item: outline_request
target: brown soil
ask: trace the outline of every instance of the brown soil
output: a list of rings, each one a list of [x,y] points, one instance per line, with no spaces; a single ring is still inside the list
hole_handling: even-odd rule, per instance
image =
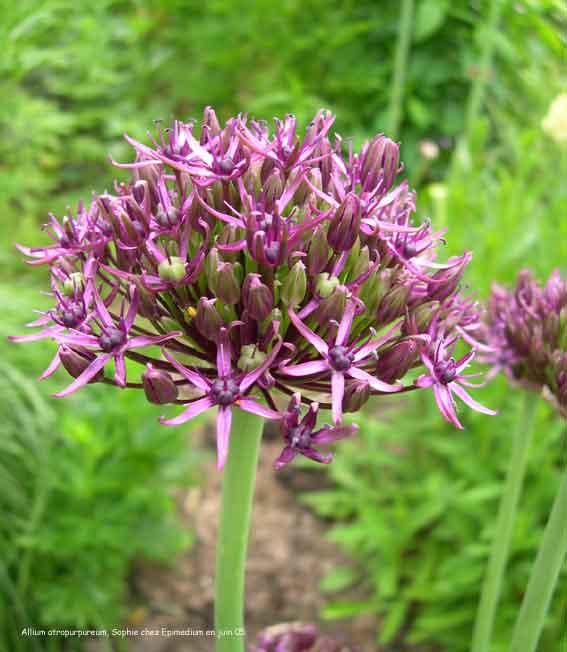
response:
[[[320,489],[326,481],[326,475],[314,470],[291,468],[275,473],[271,465],[282,446],[267,432],[263,443],[256,488],[247,569],[247,641],[253,642],[259,630],[278,623],[296,621],[319,623],[319,613],[328,597],[321,594],[318,583],[331,569],[348,562],[339,550],[324,538],[328,527],[297,500],[297,492],[306,489]],[[134,629],[205,630],[213,629],[213,576],[221,478],[212,459],[204,468],[205,483],[180,497],[181,516],[196,536],[194,545],[169,568],[148,563],[140,564],[132,577],[132,601],[135,606],[129,627]],[[129,649],[133,652],[208,652],[214,649],[213,639],[202,635],[174,637],[158,635],[130,638]],[[365,616],[346,621],[320,624],[321,631],[349,644],[349,648],[362,652],[371,652],[376,649],[374,643],[376,625],[374,617]],[[210,425],[199,437],[201,445],[209,449],[214,445],[214,434]],[[353,598],[352,592],[348,595],[333,595],[333,599]]]

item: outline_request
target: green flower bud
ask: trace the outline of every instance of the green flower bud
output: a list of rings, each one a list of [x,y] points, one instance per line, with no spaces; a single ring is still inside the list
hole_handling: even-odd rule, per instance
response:
[[[178,257],[171,257],[170,260],[166,259],[159,264],[158,269],[158,273],[161,280],[165,282],[176,283],[180,282],[185,277],[185,261]]]
[[[339,285],[340,281],[337,277],[331,276],[327,273],[322,273],[317,275],[316,280],[315,288],[317,293],[324,299],[330,296]]]
[[[315,230],[311,239],[307,256],[307,268],[311,277],[321,273],[326,266],[328,262],[331,251],[328,245],[325,229],[321,224]]]
[[[241,347],[241,354],[237,363],[238,368],[243,372],[247,373],[261,366],[267,357],[265,353],[259,350],[256,344],[249,344]]]
[[[283,282],[281,290],[281,298],[284,303],[289,306],[297,306],[302,302],[306,294],[307,280],[305,266],[300,260],[294,264],[289,273]]]
[[[314,314],[316,320],[320,326],[327,325],[330,320],[340,321],[344,312],[349,291],[344,285],[338,285],[330,296],[322,300],[318,308]]]
[[[148,364],[142,376],[142,382],[145,394],[149,402],[156,404],[162,404],[173,403],[177,398],[178,390],[170,374],[162,370],[154,368],[151,364]]]
[[[259,274],[249,273],[244,281],[242,295],[244,305],[251,317],[259,321],[263,321],[271,313],[273,306],[273,296],[271,290],[262,282]]]
[[[72,297],[77,293],[83,291],[84,287],[84,275],[80,272],[74,272],[69,275],[69,278],[66,279],[63,286],[63,293],[65,296]]]

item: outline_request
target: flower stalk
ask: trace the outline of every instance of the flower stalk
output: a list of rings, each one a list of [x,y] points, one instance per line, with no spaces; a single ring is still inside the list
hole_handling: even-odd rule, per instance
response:
[[[534,418],[539,398],[531,393],[525,393],[523,407],[514,437],[513,448],[508,469],[504,491],[501,499],[496,528],[476,619],[473,637],[472,652],[489,652],[491,648],[491,638],[505,570],[509,556],[513,530],[516,520],[518,503],[524,481],[529,449],[533,433]]]
[[[543,629],[545,619],[567,552],[567,470],[564,469],[562,481],[551,512],[528,584],[514,629],[510,652],[535,652]]]
[[[235,412],[232,424],[232,437],[223,476],[220,524],[217,542],[215,592],[215,614],[216,652],[244,652],[245,646],[244,611],[245,568],[257,464],[264,422],[262,417],[239,410]]]

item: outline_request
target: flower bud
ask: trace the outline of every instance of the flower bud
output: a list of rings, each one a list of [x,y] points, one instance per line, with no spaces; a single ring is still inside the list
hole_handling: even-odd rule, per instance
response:
[[[331,295],[321,301],[320,305],[313,315],[320,326],[327,325],[330,320],[340,320],[344,312],[349,291],[344,285],[338,285]]]
[[[264,191],[265,211],[272,211],[276,202],[282,194],[284,187],[284,182],[281,171],[277,168],[271,173],[264,186]]]
[[[343,401],[343,412],[357,412],[366,404],[370,397],[370,388],[369,383],[351,380],[347,380],[345,387],[345,391]]]
[[[237,365],[240,370],[247,373],[256,369],[262,365],[267,357],[265,353],[259,350],[256,344],[249,344],[241,347],[241,353]]]
[[[361,183],[365,190],[370,190],[376,186],[382,173],[384,184],[383,191],[389,190],[392,185],[398,170],[399,164],[399,146],[393,141],[381,134],[375,137],[366,147],[361,156],[361,169],[360,173]]]
[[[350,273],[351,278],[354,280],[361,276],[363,274],[368,271],[370,264],[370,254],[368,246],[364,246],[357,252],[357,256],[353,258]]]
[[[305,266],[301,261],[297,261],[293,266],[284,281],[281,290],[281,298],[284,303],[289,306],[297,306],[302,302],[305,296],[307,285]]]
[[[95,356],[89,352],[72,349],[66,346],[61,346],[59,350],[59,357],[62,365],[71,377],[75,378],[79,377],[91,363],[95,358]],[[100,381],[104,378],[104,371],[101,369],[89,383],[94,383]]]
[[[185,277],[185,262],[180,257],[170,257],[172,258],[163,260],[158,266],[158,273],[161,280],[165,282],[176,283],[180,282]]]
[[[416,307],[411,314],[411,320],[417,329],[417,333],[426,333],[434,317],[437,313],[441,305],[439,301],[429,301]]]
[[[324,270],[328,262],[331,251],[330,250],[327,241],[327,237],[323,226],[319,225],[315,230],[311,239],[307,256],[307,266],[310,276],[315,276]]]
[[[214,295],[227,305],[232,305],[237,304],[240,299],[240,284],[236,272],[237,268],[235,264],[224,262],[219,262],[217,268],[216,273],[213,277],[209,279],[209,286]]]
[[[178,393],[178,389],[169,373],[155,368],[151,364],[147,364],[146,369],[142,376],[142,383],[146,397],[151,403],[160,404],[172,403],[177,399]]]
[[[170,228],[176,225],[179,221],[180,214],[178,208],[171,206],[165,211],[160,204],[156,212],[156,220],[161,227],[166,228]]]
[[[63,294],[68,297],[73,297],[84,290],[84,275],[80,272],[72,272],[69,276],[65,281],[63,287]]]
[[[249,273],[244,281],[242,292],[242,297],[244,305],[251,317],[259,321],[264,320],[270,313],[273,307],[273,296],[271,290],[262,282],[260,274]]]
[[[456,264],[449,268],[440,270],[433,274],[432,279],[427,285],[428,296],[432,299],[442,301],[451,295],[457,287],[462,277],[465,268],[472,258],[471,252],[467,252],[456,261],[453,259]]]
[[[376,319],[379,324],[385,324],[399,317],[404,314],[406,308],[409,291],[408,287],[404,285],[396,285],[383,298],[376,313]]]
[[[330,246],[337,251],[347,251],[352,247],[358,236],[361,218],[360,202],[356,195],[350,193],[345,198],[342,203],[336,211],[334,216],[330,223],[327,235],[327,240]]]
[[[387,383],[391,383],[403,377],[414,365],[418,359],[418,343],[413,339],[402,340],[379,354],[376,366],[376,374],[379,379]]]
[[[340,281],[338,278],[327,273],[322,273],[318,275],[317,274],[315,287],[316,291],[320,297],[324,299],[330,296],[339,285]]]
[[[196,315],[193,322],[199,333],[209,340],[217,342],[221,327],[224,325],[223,320],[215,307],[216,299],[208,299],[202,296],[198,303]]]

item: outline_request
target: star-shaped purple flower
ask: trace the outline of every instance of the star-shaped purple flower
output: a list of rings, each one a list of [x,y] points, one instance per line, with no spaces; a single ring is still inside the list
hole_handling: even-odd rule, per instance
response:
[[[332,406],[333,423],[337,424],[341,422],[345,382],[345,375],[360,381],[367,382],[374,390],[384,393],[400,392],[401,386],[385,383],[357,366],[362,363],[377,349],[387,341],[391,333],[376,340],[370,340],[362,344],[356,343],[347,344],[356,310],[357,302],[351,298],[347,303],[333,344],[329,345],[325,341],[302,322],[292,309],[288,310],[291,321],[302,336],[311,343],[323,358],[295,365],[284,366],[281,371],[285,375],[297,377],[314,375],[326,372],[331,372]]]
[[[277,355],[281,346],[281,341],[277,342],[261,364],[256,368],[247,373],[235,372],[232,367],[232,351],[227,328],[221,328],[217,349],[217,378],[212,380],[202,373],[189,369],[164,350],[164,355],[177,371],[195,387],[203,392],[203,397],[189,403],[181,414],[171,419],[160,418],[160,422],[165,425],[179,425],[195,417],[214,406],[218,406],[217,423],[217,464],[219,469],[223,468],[227,459],[232,418],[232,406],[235,405],[241,409],[268,419],[278,420],[282,418],[281,414],[265,406],[246,394],[254,384],[268,369]]]

